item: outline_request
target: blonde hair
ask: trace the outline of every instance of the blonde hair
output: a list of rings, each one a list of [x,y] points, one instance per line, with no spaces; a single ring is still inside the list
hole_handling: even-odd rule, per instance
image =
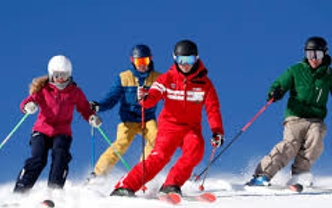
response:
[[[49,82],[49,76],[47,75],[39,77],[33,79],[32,82],[29,87],[29,91],[30,95],[34,94],[35,93],[42,89],[45,85],[45,84]]]

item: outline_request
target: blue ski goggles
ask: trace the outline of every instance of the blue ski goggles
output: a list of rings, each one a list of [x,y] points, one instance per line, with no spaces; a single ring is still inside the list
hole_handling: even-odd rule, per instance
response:
[[[198,56],[192,55],[188,56],[175,56],[175,60],[177,64],[183,65],[186,64],[190,65],[194,65],[198,58]]]
[[[306,55],[306,58],[310,60],[312,59],[319,60],[323,59],[324,57],[324,52],[320,50],[307,50],[305,51]]]

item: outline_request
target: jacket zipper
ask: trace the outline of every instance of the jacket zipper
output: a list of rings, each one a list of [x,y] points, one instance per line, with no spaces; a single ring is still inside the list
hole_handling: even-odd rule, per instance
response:
[[[318,103],[321,97],[322,91],[322,89],[317,88],[315,89],[319,90],[318,96],[316,100],[317,104]]]
[[[184,111],[186,109],[187,97],[187,92],[186,87],[187,89],[186,80],[187,82],[186,77],[183,82],[184,82]]]

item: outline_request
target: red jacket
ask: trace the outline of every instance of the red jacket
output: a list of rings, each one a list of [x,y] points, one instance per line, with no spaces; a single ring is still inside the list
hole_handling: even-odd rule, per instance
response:
[[[42,89],[23,100],[20,106],[21,110],[23,111],[24,106],[26,103],[31,101],[37,103],[39,107],[39,111],[38,118],[33,127],[33,131],[37,131],[45,134],[50,137],[61,134],[72,135],[71,126],[75,106],[77,110],[83,117],[86,121],[94,112],[90,108],[89,104],[84,94],[80,88],[74,83],[71,84],[64,89],[60,90],[55,86],[48,82]]]
[[[218,97],[215,89],[211,81],[207,76],[207,70],[199,59],[199,64],[198,69],[193,73],[187,76],[178,71],[174,63],[167,72],[158,77],[152,86],[146,99],[141,103],[145,108],[149,108],[155,105],[160,99],[164,99],[164,106],[159,116],[158,121],[164,128],[164,124],[172,126],[174,125],[179,126],[185,126],[201,128],[202,116],[202,111],[204,104],[206,109],[209,124],[212,132],[224,135],[224,131],[222,121]]]

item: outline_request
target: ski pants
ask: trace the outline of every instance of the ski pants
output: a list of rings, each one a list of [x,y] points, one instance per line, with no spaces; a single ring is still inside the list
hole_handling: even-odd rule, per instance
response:
[[[42,171],[45,167],[47,163],[48,155],[48,151],[52,150],[50,170],[49,174],[48,183],[49,188],[63,188],[67,177],[68,171],[68,165],[71,159],[70,148],[72,141],[72,137],[65,135],[58,135],[53,137],[49,137],[39,132],[33,132],[30,140],[31,152],[31,157],[26,160],[24,166],[18,175],[14,190],[14,192],[23,192],[28,190],[32,188],[40,175]]]
[[[113,149],[116,149],[118,153],[122,156],[127,150],[133,141],[136,134],[142,135],[142,131],[141,122],[122,122],[118,124],[117,133],[117,137],[114,143],[109,147],[106,150],[99,158],[94,169],[95,175],[105,175],[109,173],[115,165],[118,162],[119,158]],[[146,142],[144,150],[145,157],[147,157],[153,149],[157,132],[157,124],[155,120],[148,120],[145,125],[144,138]]]
[[[204,153],[204,140],[201,131],[201,127],[199,126],[194,129],[187,126],[180,126],[173,129],[165,129],[161,127],[158,130],[155,146],[151,153],[143,164],[143,160],[138,164],[123,178],[116,184],[115,188],[129,188],[136,192],[146,183],[154,178],[165,166],[171,159],[177,148],[181,148],[182,154],[168,173],[167,177],[163,185],[177,185],[181,187],[190,177],[195,166],[202,160]],[[144,165],[145,169],[143,172],[143,166]]]
[[[322,120],[314,118],[301,118],[293,116],[286,118],[284,124],[284,136],[283,140],[276,145],[272,150],[269,155],[265,156],[261,161],[257,167],[255,172],[255,176],[262,175],[267,175],[271,180],[278,171],[284,167],[293,159],[295,159],[291,167],[291,174],[299,174],[309,172],[313,164],[320,156],[323,151],[324,146],[323,139],[326,134],[326,126]]]

